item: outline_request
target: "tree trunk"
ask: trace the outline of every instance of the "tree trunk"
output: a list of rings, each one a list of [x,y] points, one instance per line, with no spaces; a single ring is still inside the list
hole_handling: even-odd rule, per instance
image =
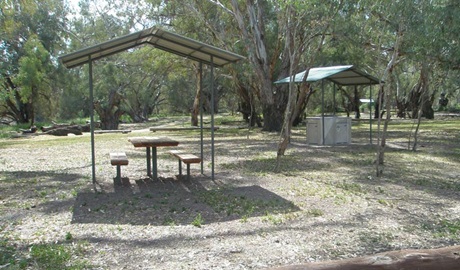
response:
[[[419,115],[418,116],[419,111],[423,114],[420,116],[429,119],[434,119],[434,111],[432,107],[434,100],[434,95],[430,95],[428,90],[429,86],[429,71],[427,66],[424,63],[421,69],[419,81],[409,93],[409,102],[408,100],[409,107],[412,112],[411,118],[416,119]]]
[[[191,125],[194,126],[198,126],[198,117],[200,112],[202,91],[201,87],[202,83],[202,76],[201,78],[202,70],[202,65],[201,65],[195,69],[196,73],[196,92],[193,105],[191,112]]]
[[[460,246],[453,246],[436,249],[414,250],[405,250],[386,252],[364,257],[353,258],[349,259],[322,262],[306,263],[307,264],[280,267],[271,269],[284,270],[402,270],[406,269],[421,270],[458,270],[460,267]]]
[[[279,132],[281,129],[283,122],[284,114],[283,116],[285,106],[282,107],[284,108],[280,108],[270,104],[266,104],[268,105],[263,105],[262,111],[264,116],[263,128],[261,129],[264,131],[275,132]]]
[[[430,103],[427,99],[429,94],[428,93],[428,81],[427,66],[424,64],[422,64],[422,68],[420,74],[419,82],[418,84],[419,86],[417,91],[420,93],[419,97],[420,99],[418,103],[419,104],[419,108],[417,110],[417,123],[416,128],[414,132],[414,142],[412,147],[412,151],[416,151],[417,150],[418,138],[418,134],[421,122],[421,119],[424,113],[424,110],[431,109],[433,112],[429,115],[433,117],[431,118],[426,117],[429,119],[433,119],[434,117],[434,112],[431,108],[432,102]]]
[[[292,126],[298,126],[304,119],[304,113],[309,100],[313,93],[312,89],[309,84],[303,84],[299,86],[296,105],[294,110],[293,117]]]
[[[109,94],[107,105],[103,106],[98,100],[94,104],[94,109],[98,114],[100,119],[101,125],[101,130],[117,130],[119,125],[120,117],[125,113],[123,109],[122,111],[121,105],[123,98],[116,90],[111,90]]]
[[[239,104],[238,109],[237,109],[242,115],[243,120],[251,127],[254,127],[256,124],[258,127],[262,127],[262,121],[252,101],[253,97],[249,101],[245,100],[242,100]]]
[[[355,114],[355,119],[360,119],[360,103],[358,87],[356,85],[354,88],[354,103],[353,101]]]
[[[270,59],[268,53],[265,38],[265,27],[264,22],[265,16],[264,11],[259,2],[247,1],[245,9],[248,16],[244,16],[240,7],[240,2],[236,0],[231,0],[232,9],[239,28],[242,39],[245,43],[248,54],[248,59],[252,66],[255,73],[259,91],[258,96],[261,103],[264,118],[263,131],[280,131],[283,123],[283,114],[285,106],[282,97],[281,93],[274,94],[272,80],[272,68]],[[247,23],[244,19],[247,18]]]
[[[375,103],[374,115],[374,119],[378,119],[382,117],[383,115],[383,111],[381,107],[384,104],[385,98],[384,99],[385,91],[384,87],[380,87],[379,90],[380,91],[382,91],[381,93],[379,92],[379,94]]]
[[[240,99],[237,110],[242,114],[244,122],[245,120],[251,128],[257,124],[258,127],[262,127],[262,120],[259,115],[259,113],[256,107],[256,98],[254,94],[255,90],[249,85],[242,82],[239,77],[240,76],[236,70],[232,69],[232,75],[234,79],[235,84],[235,88],[237,95]]]
[[[6,98],[6,103],[8,110],[8,115],[12,117],[17,123],[29,123],[30,119],[30,114],[29,104],[22,101],[18,89],[11,79],[10,77],[6,76],[5,82],[5,86],[10,94],[10,98]]]
[[[401,101],[397,96],[395,100],[396,101],[396,105],[397,111],[396,113],[397,117],[402,118],[406,118],[407,103],[404,97]]]
[[[386,144],[386,139],[388,126],[390,119],[391,98],[392,94],[393,84],[393,70],[397,64],[398,60],[400,46],[402,42],[404,33],[403,29],[403,25],[399,25],[399,27],[396,38],[394,46],[394,50],[391,58],[385,70],[382,82],[383,81],[386,81],[387,89],[383,92],[383,86],[381,83],[379,91],[379,109],[382,105],[383,93],[385,91],[385,101],[387,110],[386,119],[385,119],[383,131],[380,132],[381,116],[379,113],[378,124],[378,130],[379,132],[378,137],[376,159],[376,176],[379,177],[383,174],[383,170],[380,166],[384,164],[384,156]]]
[[[341,95],[342,99],[342,105],[344,108],[347,114],[347,117],[350,117],[350,112],[352,112],[355,108],[355,100],[344,88],[340,87],[339,86],[339,91],[343,94]]]

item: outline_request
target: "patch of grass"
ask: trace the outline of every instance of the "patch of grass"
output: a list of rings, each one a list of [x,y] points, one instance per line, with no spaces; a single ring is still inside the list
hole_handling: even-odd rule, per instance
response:
[[[395,237],[392,233],[388,232],[375,232],[369,233],[371,232],[367,232],[365,233],[361,233],[359,239],[364,243],[374,246],[378,245],[383,246],[389,246],[391,241],[392,241],[396,238]]]
[[[365,193],[365,191],[362,187],[362,186],[356,183],[351,183],[344,180],[340,183],[336,184],[336,187],[355,194]]]
[[[241,218],[240,222],[243,223],[249,222],[248,221],[249,215],[243,215]]]
[[[171,226],[175,226],[177,225],[175,221],[172,217],[168,216],[166,216],[163,221],[162,224],[164,225]]]
[[[194,220],[193,220],[191,224],[196,227],[202,228],[200,227],[203,225],[204,221],[203,217],[202,219],[201,213],[198,213]]]
[[[439,224],[441,229],[445,231],[448,234],[455,235],[458,237],[460,237],[460,220],[441,220]]]
[[[380,186],[376,187],[376,190],[374,190],[378,193],[383,194],[385,193],[385,190],[381,187]]]
[[[269,222],[273,224],[274,225],[278,225],[283,223],[283,221],[282,217],[274,215],[274,214],[267,212],[265,216],[262,219],[262,221],[267,222]]]
[[[456,240],[460,239],[460,219],[449,220],[445,219],[442,219],[430,224],[426,223],[422,225],[422,228],[428,231],[431,231],[436,237],[443,238],[450,238]]]
[[[276,199],[265,200],[250,198],[243,195],[236,195],[232,194],[230,189],[217,189],[198,193],[197,202],[201,202],[207,204],[215,211],[219,213],[224,213],[228,216],[234,215],[247,218],[254,214],[261,213],[268,211],[275,213],[283,213],[295,208],[295,204],[282,202]]]
[[[277,162],[276,157],[276,153],[272,152],[261,152],[258,156],[246,161],[241,167],[243,169],[247,172],[259,176],[264,176],[270,173],[282,174],[290,177],[295,176],[305,168],[298,166],[298,157],[291,155],[287,155],[283,156],[280,160],[280,170],[278,173],[275,169]]]
[[[67,262],[69,262],[71,257],[71,253],[62,245],[56,244],[41,244],[37,245],[33,245],[30,250],[31,256],[32,261],[40,268],[47,269],[65,269]]]
[[[10,240],[4,237],[0,238],[0,265],[3,269],[3,267],[8,267],[5,269],[25,269],[27,266],[27,261],[25,258],[21,258],[18,253],[16,249],[13,245],[10,244]]]
[[[343,194],[337,194],[333,196],[334,202],[337,205],[341,205],[347,203],[349,199],[351,200],[353,199],[349,198],[350,197]]]
[[[74,254],[79,256],[83,255],[86,249],[85,247],[88,243],[81,243],[77,243],[73,247],[62,244],[39,244],[31,246],[30,250],[30,254],[29,265],[33,265],[34,268],[39,269],[67,269],[71,270],[88,269],[92,267],[87,261],[83,260],[75,259]]]
[[[391,207],[394,205],[388,201],[384,199],[378,199],[377,202],[385,206],[389,206]]]
[[[223,169],[230,170],[236,170],[241,169],[241,165],[237,163],[223,163],[225,164],[220,164],[220,165]]]
[[[315,209],[311,209],[307,211],[307,213],[309,216],[318,217],[323,216],[324,214],[324,212],[320,209],[313,208]]]
[[[338,183],[332,182],[328,180],[321,181],[321,179],[331,178],[338,177],[333,174],[328,175],[326,172],[325,176],[319,176],[314,179],[308,179],[302,180],[295,184],[289,187],[288,192],[293,193],[298,197],[313,196],[318,197],[322,199],[332,199],[336,205],[340,205],[348,202],[349,201],[353,201],[353,197],[349,195],[352,194],[358,195],[366,192],[361,185],[354,183],[350,183],[344,180],[343,182]]]
[[[43,191],[36,191],[37,195],[42,198],[45,198],[48,194],[49,193],[45,190],[41,190]]]
[[[74,187],[71,191],[71,195],[74,197],[77,197],[78,194],[78,190],[75,188]]]

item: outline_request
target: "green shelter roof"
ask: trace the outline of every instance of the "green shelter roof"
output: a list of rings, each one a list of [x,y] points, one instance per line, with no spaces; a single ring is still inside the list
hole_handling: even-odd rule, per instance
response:
[[[364,85],[379,84],[381,80],[357,69],[352,65],[345,65],[343,66],[319,67],[310,69],[308,75],[306,82],[314,82],[326,79],[335,83],[335,84],[347,86],[348,85]],[[298,73],[294,76],[294,83],[300,83],[303,81],[306,71]],[[273,83],[277,84],[285,84],[291,81],[290,76]]]
[[[219,67],[223,66],[230,63],[234,63],[246,57],[188,38],[156,27],[152,27],[98,44],[58,57],[66,68],[71,68],[82,65],[90,61],[99,59],[145,44],[192,60]]]

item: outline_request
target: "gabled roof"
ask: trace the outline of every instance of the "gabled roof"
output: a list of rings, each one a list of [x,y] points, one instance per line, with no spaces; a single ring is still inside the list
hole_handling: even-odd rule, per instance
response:
[[[335,83],[335,84],[347,86],[348,85],[362,85],[379,84],[380,80],[362,71],[360,71],[351,65],[344,66],[336,66],[326,67],[310,68],[308,75],[307,82],[314,82],[326,79]],[[294,76],[294,83],[301,83],[305,75],[306,71],[304,71],[299,73]],[[283,84],[291,82],[290,77],[286,77],[286,78],[276,81],[275,84]]]
[[[186,37],[155,27],[146,29],[117,38],[89,47],[59,57],[63,65],[68,68],[79,66],[89,62],[89,60],[96,60],[142,45],[146,44],[171,53],[203,63],[220,67],[230,63],[233,63],[245,58],[242,56]]]

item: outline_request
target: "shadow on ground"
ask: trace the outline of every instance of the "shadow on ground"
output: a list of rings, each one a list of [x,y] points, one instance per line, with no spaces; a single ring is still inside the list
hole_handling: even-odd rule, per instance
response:
[[[211,188],[205,187],[200,182],[201,177],[190,180],[183,179],[179,180],[171,177],[157,180],[145,179],[138,180],[133,184],[126,178],[122,179],[123,185],[117,186],[112,191],[99,193],[89,192],[78,194],[73,209],[72,223],[124,224],[137,225],[152,225],[156,226],[169,225],[187,225],[192,224],[199,225],[272,214],[295,212],[300,210],[297,206],[274,193],[255,185],[239,187],[227,187],[217,185]]]

